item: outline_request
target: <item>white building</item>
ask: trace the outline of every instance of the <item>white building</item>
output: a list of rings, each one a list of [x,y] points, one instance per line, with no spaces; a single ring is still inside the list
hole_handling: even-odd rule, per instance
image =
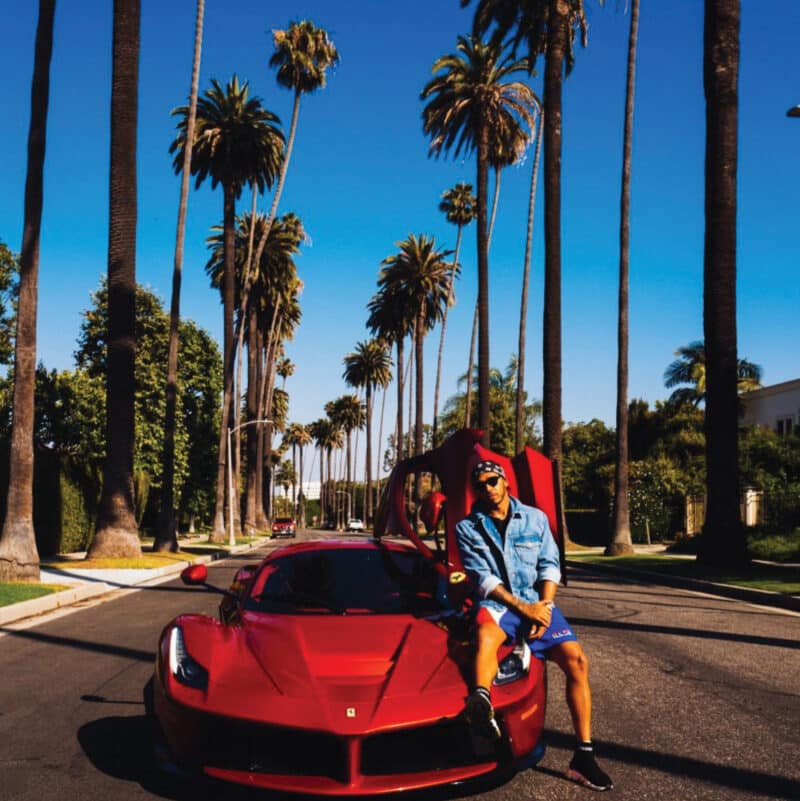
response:
[[[743,404],[742,421],[744,425],[756,425],[767,426],[781,435],[789,434],[796,428],[800,427],[800,378],[790,381],[765,387],[740,395]]]

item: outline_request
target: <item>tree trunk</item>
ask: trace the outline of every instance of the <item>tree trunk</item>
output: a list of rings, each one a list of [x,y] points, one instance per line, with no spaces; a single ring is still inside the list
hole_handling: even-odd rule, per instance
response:
[[[372,386],[368,381],[365,388],[366,396],[366,446],[365,465],[366,471],[365,516],[367,526],[371,523],[373,511],[372,510],[372,481],[371,462],[372,458],[371,439],[372,409]]]
[[[141,556],[141,551],[135,515],[133,480],[135,428],[135,320],[137,192],[137,172],[136,151],[137,139],[140,0],[115,0],[113,19],[113,63],[112,72],[108,273],[108,366],[107,370],[106,455],[101,496],[93,541],[88,552],[88,558]]]
[[[162,463],[162,487],[159,516],[155,536],[154,551],[174,551],[178,550],[174,492],[176,412],[177,402],[177,372],[180,317],[180,296],[181,290],[186,218],[196,115],[204,13],[204,0],[198,0],[197,5],[189,110],[187,124],[175,246],[171,301],[166,390],[165,395],[166,401]]]
[[[706,400],[705,419],[707,478],[707,509],[698,558],[706,564],[720,566],[742,565],[748,562],[745,533],[739,517],[736,272],[737,144],[739,42],[739,0],[705,0],[704,75],[706,113],[704,300],[704,328],[706,359]]]
[[[623,146],[623,160],[620,211],[620,244],[618,322],[618,356],[617,379],[615,486],[614,507],[614,526],[611,538],[605,550],[606,555],[613,556],[634,552],[630,529],[629,500],[628,399],[629,295],[630,189],[635,79],[636,49],[638,36],[639,0],[632,0],[628,53],[626,95]]]
[[[415,416],[416,420],[415,433],[415,455],[423,454],[423,434],[424,412],[423,404],[424,384],[424,353],[423,349],[424,343],[425,313],[424,304],[421,301],[416,326],[417,331],[415,345],[416,379],[416,393]]]
[[[226,531],[225,504],[228,431],[231,426],[234,364],[235,356],[233,322],[235,280],[235,196],[232,186],[224,185],[224,192],[223,239],[223,346],[224,358],[223,362],[224,378],[217,474],[215,515],[213,528],[210,538],[212,542],[223,542],[227,540]],[[228,498],[228,504],[234,503],[229,512],[235,510],[236,499]]]
[[[15,352],[13,410],[6,514],[0,539],[0,580],[38,580],[40,573],[33,519],[33,490],[34,452],[33,443],[36,354],[36,336],[40,234],[43,200],[43,177],[49,92],[49,81],[55,10],[55,0],[40,0],[31,91],[31,113],[29,130],[23,237],[21,252]]]
[[[477,297],[474,310],[469,351],[468,367],[466,377],[465,418],[464,426],[470,429],[472,421],[472,409],[474,358],[475,353],[478,328],[479,314],[479,303]]]
[[[533,232],[535,216],[535,205],[541,150],[543,122],[543,113],[540,107],[533,169],[530,189],[522,288],[518,344],[517,380],[515,406],[515,453],[519,453],[525,446],[524,435],[524,393],[526,346],[527,316],[529,281],[532,253]]]
[[[259,351],[256,314],[249,310],[248,315],[249,322],[248,345],[248,368],[247,405],[248,424],[246,434],[247,466],[245,520],[245,532],[247,536],[254,536],[257,528],[257,483],[258,443],[260,432],[260,425],[254,422],[259,419],[258,398],[258,371]]]
[[[453,302],[454,285],[461,243],[463,226],[458,224],[457,241],[449,278],[447,300],[444,311],[438,351],[433,410],[433,447],[438,446],[438,411],[442,362],[446,328],[449,309]]]
[[[479,135],[477,175],[477,236],[478,258],[478,297],[479,319],[478,342],[478,394],[479,418],[478,423],[483,432],[481,443],[487,448],[491,446],[490,427],[489,382],[489,266],[488,253],[489,243],[487,229],[488,159],[488,148],[489,132],[487,124],[483,121]]]
[[[397,361],[397,432],[396,455],[396,463],[401,461],[404,457],[404,432],[403,409],[404,371],[404,341],[405,337],[400,336],[396,341]]]

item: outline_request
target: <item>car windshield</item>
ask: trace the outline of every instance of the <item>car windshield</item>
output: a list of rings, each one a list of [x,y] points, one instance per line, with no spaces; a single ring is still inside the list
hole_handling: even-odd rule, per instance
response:
[[[294,614],[333,613],[411,614],[420,617],[438,614],[449,610],[444,580],[429,561],[420,554],[381,548],[358,549],[327,549],[290,554],[271,560],[264,565],[253,584],[252,592],[245,603],[245,610]]]
[[[293,521],[293,519],[288,517],[279,517],[274,519],[274,524],[291,524]]]

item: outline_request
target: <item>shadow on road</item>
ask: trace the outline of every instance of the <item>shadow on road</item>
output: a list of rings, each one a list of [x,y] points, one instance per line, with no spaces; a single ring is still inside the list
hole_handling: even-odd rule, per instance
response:
[[[579,626],[661,634],[683,637],[695,637],[705,639],[709,639],[793,649],[800,649],[800,643],[795,639],[782,638],[708,630],[685,627],[674,627],[670,626],[585,618],[570,616],[570,621],[574,626]]]
[[[792,800],[800,798],[800,781],[729,765],[721,765],[688,757],[629,746],[624,744],[598,741],[597,751],[600,757],[642,767],[646,769],[682,776],[714,785],[752,792],[760,797],[765,796]],[[574,735],[546,729],[544,734],[547,744],[571,750],[574,745]]]
[[[25,639],[46,644],[78,649],[94,653],[110,654],[144,662],[153,663],[155,659],[155,649],[151,650],[136,649],[107,643],[100,643],[68,637],[50,635],[31,629],[17,630],[5,627],[0,627],[0,632],[8,636]]]

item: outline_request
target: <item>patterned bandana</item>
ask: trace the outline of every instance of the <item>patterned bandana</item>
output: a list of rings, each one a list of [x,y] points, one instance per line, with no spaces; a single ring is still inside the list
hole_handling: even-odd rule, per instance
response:
[[[475,481],[480,474],[489,472],[494,473],[506,480],[506,475],[502,466],[495,462],[490,460],[484,460],[475,465],[471,473],[472,480]]]

